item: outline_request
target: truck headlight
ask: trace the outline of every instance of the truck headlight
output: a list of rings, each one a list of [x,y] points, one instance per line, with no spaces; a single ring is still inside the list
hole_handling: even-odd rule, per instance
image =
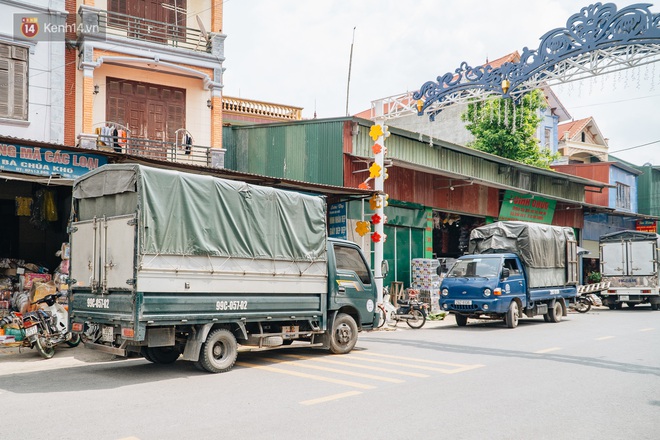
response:
[[[442,296],[448,296],[449,292],[447,288],[443,288],[441,292]]]
[[[491,289],[487,288],[485,288],[483,292],[483,294],[485,297],[489,297],[490,296],[492,292]]]

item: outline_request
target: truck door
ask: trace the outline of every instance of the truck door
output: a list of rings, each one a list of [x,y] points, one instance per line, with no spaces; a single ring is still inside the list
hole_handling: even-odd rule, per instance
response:
[[[335,305],[339,307],[343,305],[352,305],[358,310],[363,324],[369,324],[373,322],[375,306],[375,291],[376,287],[367,264],[358,248],[337,243],[333,243],[336,268],[337,295],[334,296]]]
[[[626,260],[626,244],[623,242],[612,242],[610,243],[602,243],[600,247],[602,272],[603,276],[623,276],[628,274],[628,270]]]
[[[635,276],[641,276],[654,275],[656,272],[656,261],[654,257],[655,253],[656,241],[632,241],[627,243],[629,259],[629,273],[626,275]]]
[[[131,290],[135,271],[135,215],[131,214],[109,218],[99,218],[73,223],[71,231],[71,278],[76,280],[76,288],[90,288],[93,293],[106,293],[110,290]]]
[[[517,259],[513,258],[506,258],[504,261],[504,268],[509,269],[509,277],[503,280],[502,287],[504,292],[503,293],[507,295],[512,295],[519,298],[523,304],[526,304],[526,300],[527,288],[525,278],[522,270]]]

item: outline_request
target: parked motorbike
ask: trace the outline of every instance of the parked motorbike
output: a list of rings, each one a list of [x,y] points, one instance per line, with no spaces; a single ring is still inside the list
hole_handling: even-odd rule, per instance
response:
[[[596,294],[592,293],[586,293],[578,296],[577,300],[574,305],[575,310],[580,313],[585,313],[589,311],[592,306],[602,306],[602,301]]]
[[[70,347],[76,347],[81,341],[81,335],[70,332],[69,327],[68,311],[56,300],[66,293],[56,293],[47,295],[31,304],[46,304],[46,309],[40,308],[34,311],[23,314],[14,312],[0,320],[0,325],[12,323],[17,324],[25,335],[24,344],[32,348],[36,348],[39,354],[46,359],[52,358],[55,353],[55,346],[64,343]]]
[[[391,302],[388,288],[384,288],[383,304],[379,304],[378,310],[379,316],[379,321],[378,328],[382,327],[386,322],[393,326],[397,325],[399,321],[405,321],[410,328],[419,329],[425,324],[427,315],[427,304],[420,301],[413,295],[409,295],[409,299],[405,300],[401,299],[397,301],[398,307],[395,307]]]

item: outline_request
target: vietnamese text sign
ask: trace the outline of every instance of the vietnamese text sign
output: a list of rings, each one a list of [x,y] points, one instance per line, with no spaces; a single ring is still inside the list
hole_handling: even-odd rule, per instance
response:
[[[637,231],[648,232],[657,233],[657,228],[656,221],[654,220],[650,220],[646,219],[644,220],[637,220],[636,223],[636,229]]]
[[[332,238],[347,239],[346,209],[346,202],[341,202],[330,205],[328,214],[329,224],[328,236]]]
[[[537,196],[523,195],[510,190],[505,192],[499,216],[499,220],[512,220],[525,221],[550,224],[553,218],[556,204],[556,201]]]
[[[74,179],[107,163],[107,158],[100,155],[85,153],[81,153],[65,150],[59,150],[15,144],[8,144],[0,142],[0,170],[42,176],[50,176],[57,175],[69,179]]]

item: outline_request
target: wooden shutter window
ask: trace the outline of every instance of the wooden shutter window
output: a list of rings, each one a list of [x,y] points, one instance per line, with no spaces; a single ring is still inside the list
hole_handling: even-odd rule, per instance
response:
[[[0,58],[0,117],[9,117],[9,60],[4,59]]]
[[[27,120],[28,110],[28,66],[27,62],[28,56],[28,49],[24,47],[0,44],[0,117]]]

